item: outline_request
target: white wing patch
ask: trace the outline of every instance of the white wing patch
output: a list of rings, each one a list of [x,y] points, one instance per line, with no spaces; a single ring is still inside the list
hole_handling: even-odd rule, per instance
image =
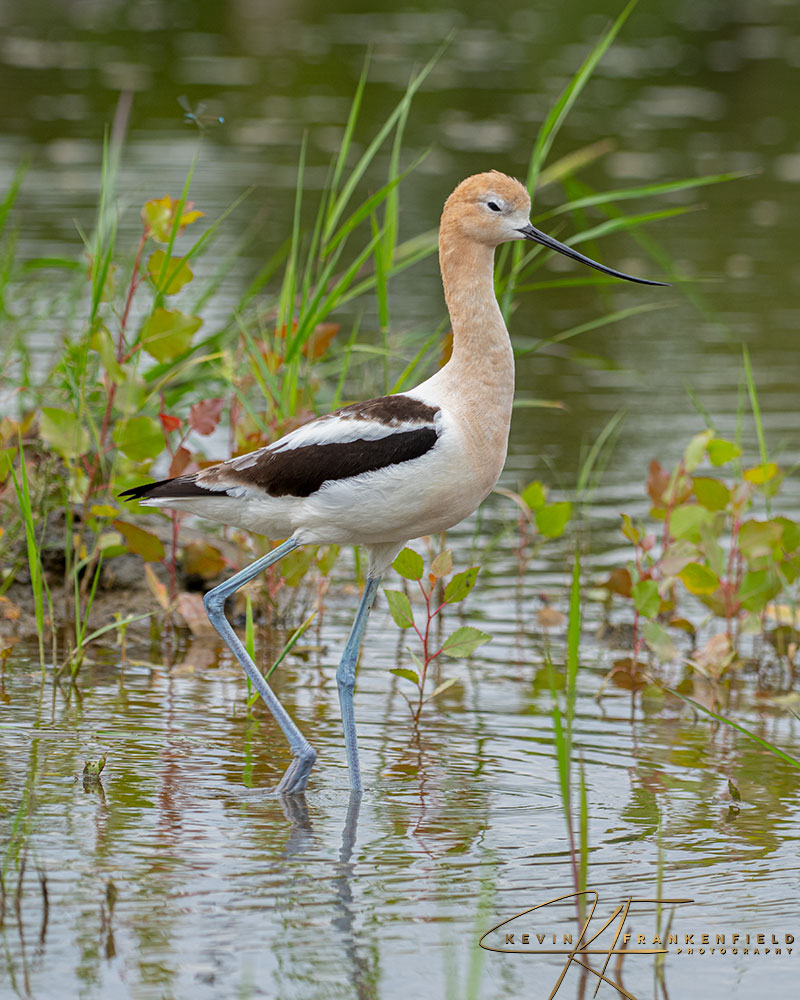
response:
[[[417,430],[424,425],[417,421],[404,421],[397,419],[387,422],[363,418],[348,414],[339,414],[322,417],[298,428],[268,447],[273,452],[285,451],[305,446],[348,443],[360,440],[378,440],[400,432]]]

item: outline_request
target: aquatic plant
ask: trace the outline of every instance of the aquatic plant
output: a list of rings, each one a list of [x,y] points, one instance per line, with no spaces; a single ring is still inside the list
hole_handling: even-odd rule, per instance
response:
[[[749,359],[745,352],[745,374],[759,442],[759,461],[747,460],[741,443],[721,437],[712,426],[692,437],[676,466],[667,471],[656,458],[650,464],[646,486],[651,505],[649,522],[622,513],[621,531],[633,548],[632,560],[612,572],[603,586],[631,602],[633,607],[633,659],[617,665],[620,672],[635,673],[643,643],[661,661],[675,660],[681,655],[673,637],[687,632],[694,641],[700,626],[692,610],[700,605],[707,620],[724,622],[724,631],[711,636],[702,649],[686,657],[692,668],[714,682],[740,662],[739,646],[742,635],[763,634],[791,663],[800,637],[796,612],[796,582],[800,574],[800,522],[771,512],[785,478],[785,472],[768,454]],[[643,685],[641,676],[633,685]]]
[[[455,677],[442,680],[426,697],[425,688],[429,666],[440,657],[465,658],[492,638],[488,634],[472,626],[460,626],[443,641],[435,633],[434,624],[446,606],[461,603],[474,587],[480,567],[474,566],[453,575],[453,559],[451,550],[445,549],[432,559],[426,575],[423,558],[415,550],[405,547],[391,564],[401,577],[410,582],[416,582],[424,604],[424,612],[418,624],[409,596],[405,592],[383,588],[394,623],[403,630],[413,630],[420,642],[420,651],[406,647],[416,668],[396,667],[390,671],[397,676],[410,681],[417,687],[416,705],[405,696],[413,715],[415,723],[419,721],[423,706],[438,697],[455,683]]]

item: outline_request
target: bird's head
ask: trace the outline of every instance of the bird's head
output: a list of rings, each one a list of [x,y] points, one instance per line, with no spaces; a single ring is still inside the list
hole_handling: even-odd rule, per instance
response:
[[[471,240],[493,247],[512,240],[523,239],[522,228],[529,224],[530,198],[526,189],[520,182],[498,171],[493,170],[468,177],[460,183],[446,201],[442,218],[442,228],[452,226],[458,233]]]
[[[482,244],[493,248],[503,243],[516,240],[530,240],[612,276],[641,284],[662,285],[666,283],[635,277],[602,265],[535,228],[529,220],[531,204],[527,190],[519,181],[498,171],[493,170],[468,177],[457,186],[445,203],[441,224],[441,232]]]

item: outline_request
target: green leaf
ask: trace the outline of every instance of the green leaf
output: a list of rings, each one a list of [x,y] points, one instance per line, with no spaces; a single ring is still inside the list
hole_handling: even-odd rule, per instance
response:
[[[776,523],[783,525],[783,532],[781,541],[784,552],[791,553],[800,548],[800,525],[793,521],[787,517],[782,516],[774,519]]]
[[[776,477],[780,471],[779,466],[774,462],[765,462],[744,471],[744,479],[756,485],[763,485]]]
[[[526,486],[521,495],[523,501],[531,510],[535,511],[543,507],[546,501],[547,489],[540,481],[533,481]]]
[[[720,581],[716,574],[705,565],[695,562],[687,564],[678,575],[686,588],[691,593],[697,595],[712,594],[719,588]]]
[[[393,568],[405,579],[418,580],[422,578],[424,570],[424,566],[422,557],[412,549],[404,547],[392,563]]]
[[[641,633],[646,643],[655,655],[663,662],[670,662],[678,658],[679,652],[672,639],[663,627],[656,621],[648,620],[642,624]]]
[[[420,681],[419,675],[414,671],[408,668],[397,667],[399,668],[392,668],[389,672],[397,676],[410,681],[419,687]]]
[[[703,525],[701,529],[701,543],[706,565],[721,578],[726,572],[728,555],[717,539],[712,525]]]
[[[647,618],[653,618],[658,614],[661,603],[657,581],[650,579],[638,581],[632,588],[632,595],[634,606],[639,613]]]
[[[141,461],[154,458],[161,454],[165,448],[165,441],[163,431],[157,419],[141,415],[132,417],[126,421],[116,425],[112,434],[112,438],[117,446],[124,455],[134,461]]]
[[[715,438],[708,442],[707,451],[711,465],[720,466],[740,456],[741,454],[741,448],[736,444],[730,441],[719,438]]]
[[[707,430],[696,435],[690,440],[684,452],[684,467],[686,472],[692,472],[702,461],[706,453],[707,448],[714,435],[713,430]]]
[[[475,583],[479,571],[479,567],[472,567],[467,570],[456,574],[448,583],[445,589],[444,598],[444,602],[449,603],[456,603],[461,601],[469,594]]]
[[[78,414],[62,409],[50,407],[42,407],[39,425],[40,434],[44,441],[54,450],[67,459],[76,458],[86,453],[89,447],[89,434],[87,429],[82,425]]]
[[[746,521],[741,525],[737,539],[739,548],[749,562],[771,555],[776,545],[780,542],[784,527],[778,520],[760,521],[754,519]]]
[[[622,522],[621,530],[623,534],[632,544],[637,545],[642,539],[642,533],[640,529],[635,526],[631,518],[628,514],[621,514]]]
[[[414,619],[409,598],[402,592],[384,588],[384,593],[387,599],[390,612],[396,624],[401,628],[407,628],[413,626]]]
[[[672,512],[669,524],[670,534],[675,538],[686,538],[692,541],[699,541],[702,526],[709,523],[713,518],[713,514],[701,505],[685,504],[675,508]]]
[[[165,266],[166,252],[160,249],[153,252],[147,262],[147,270],[157,287],[162,293],[171,295],[176,293],[193,279],[193,272],[183,257],[172,256]]]
[[[468,626],[462,626],[453,633],[445,642],[440,652],[448,657],[459,658],[468,657],[475,649],[491,640],[491,636],[474,627]]]
[[[175,310],[169,310],[158,307],[143,325],[140,337],[140,341],[144,350],[158,361],[163,362],[171,360],[182,355],[189,349],[194,333],[199,329],[203,322],[200,317],[188,315]]]
[[[443,693],[456,683],[457,678],[449,678],[439,684],[429,696],[425,699],[425,703],[428,703]]]
[[[696,561],[699,554],[696,546],[685,540],[676,540],[669,544],[660,561],[660,568],[663,576],[677,576],[687,564]]]
[[[109,330],[103,325],[99,325],[92,333],[89,342],[90,348],[98,352],[104,368],[113,381],[117,383],[124,381],[125,375],[123,370],[116,357],[116,348]]]
[[[557,538],[563,534],[571,514],[571,502],[563,501],[544,506],[536,511],[536,519],[537,527],[541,534],[549,538]]]
[[[452,550],[446,549],[437,556],[433,561],[431,565],[431,572],[435,577],[440,578],[447,576],[452,572],[453,562]]]
[[[161,199],[153,199],[146,202],[143,207],[141,215],[148,236],[159,242],[166,243],[170,241],[175,227],[177,212],[182,202],[166,195]],[[190,225],[205,214],[193,208],[193,203],[184,201],[181,214],[177,224],[177,234],[181,233],[185,226]]]
[[[302,547],[288,553],[281,561],[279,569],[283,582],[290,587],[298,587],[308,572],[314,560],[315,553],[313,547]]]
[[[701,506],[711,511],[724,510],[730,501],[730,490],[724,483],[711,477],[694,477],[692,483],[693,491],[698,502]]]
[[[163,559],[165,555],[164,545],[157,536],[133,524],[118,519],[113,521],[113,525],[125,539],[129,550],[134,553],[141,556],[146,562],[157,562]]]
[[[758,613],[762,612],[767,603],[780,593],[782,585],[779,575],[772,569],[747,572],[744,576],[737,595],[741,606],[748,611]]]

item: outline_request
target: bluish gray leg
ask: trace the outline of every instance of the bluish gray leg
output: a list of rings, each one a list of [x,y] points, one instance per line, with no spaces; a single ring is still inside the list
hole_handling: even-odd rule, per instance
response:
[[[275,791],[281,794],[291,794],[302,793],[305,789],[309,774],[316,759],[316,753],[280,703],[255,665],[225,615],[225,600],[238,589],[298,546],[297,540],[290,538],[267,554],[204,595],[204,604],[210,621],[226,643],[261,696],[286,737],[294,759],[283,776]]]
[[[355,792],[360,792],[362,788],[359,763],[353,699],[356,665],[368,617],[374,602],[381,577],[367,578],[364,591],[350,635],[342,655],[336,675],[344,733],[351,788]]]

